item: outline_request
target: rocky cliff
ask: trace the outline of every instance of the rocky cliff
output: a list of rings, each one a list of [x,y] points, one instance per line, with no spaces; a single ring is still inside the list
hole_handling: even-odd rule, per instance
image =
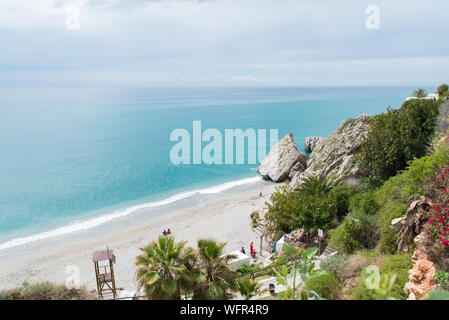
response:
[[[363,114],[354,119],[347,119],[330,135],[326,138],[319,140],[313,150],[307,162],[307,169],[303,172],[296,173],[292,178],[291,185],[296,188],[300,186],[304,177],[315,176],[324,176],[333,179],[345,179],[351,181],[360,177],[359,165],[354,158],[360,148],[363,139],[369,129],[370,117],[365,114]]]
[[[306,167],[308,158],[306,154],[298,151],[298,149],[293,137],[292,133],[289,133],[278,142],[270,151],[266,158],[262,161],[257,170],[258,173],[266,179],[276,182],[282,182],[288,178],[293,168],[294,168],[294,172],[302,172]]]
[[[304,146],[305,148],[308,152],[312,152],[315,148],[319,141],[320,141],[325,138],[317,136],[312,136],[314,137],[307,137],[304,142]]]

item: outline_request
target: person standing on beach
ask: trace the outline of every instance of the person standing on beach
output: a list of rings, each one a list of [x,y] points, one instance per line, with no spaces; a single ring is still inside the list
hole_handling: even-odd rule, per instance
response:
[[[168,236],[169,235],[171,234],[171,230],[169,228],[167,231]]]
[[[251,242],[250,245],[250,251],[253,251],[254,247],[253,246],[253,242]]]
[[[244,254],[246,254],[244,247],[242,245],[241,252]]]
[[[164,228],[163,235],[164,236],[168,235],[167,234],[167,232]]]
[[[263,192],[262,187],[260,190],[259,197],[262,197],[263,196]]]

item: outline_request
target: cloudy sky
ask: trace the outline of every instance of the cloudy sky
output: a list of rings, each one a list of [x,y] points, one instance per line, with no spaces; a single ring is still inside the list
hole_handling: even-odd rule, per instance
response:
[[[408,85],[433,86],[449,81],[449,24],[446,0],[411,1],[405,0],[153,0],[0,0],[0,85],[48,85],[61,84],[102,85],[205,86],[283,86]],[[370,15],[366,10],[372,4],[379,8],[379,29],[367,29],[366,22]]]

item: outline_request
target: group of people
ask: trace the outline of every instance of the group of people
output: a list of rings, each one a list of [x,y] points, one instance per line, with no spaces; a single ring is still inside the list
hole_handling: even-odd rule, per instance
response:
[[[169,229],[163,231],[163,236],[171,235],[171,230]]]
[[[256,252],[254,248],[253,242],[251,242],[250,245],[250,253],[253,259],[254,258],[255,260],[256,256]],[[242,245],[241,252],[244,254],[246,254],[246,252],[243,246]]]

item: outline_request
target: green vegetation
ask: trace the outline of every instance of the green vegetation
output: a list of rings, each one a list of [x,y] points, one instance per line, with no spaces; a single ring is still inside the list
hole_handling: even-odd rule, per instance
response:
[[[367,249],[373,248],[376,244],[377,237],[376,228],[376,217],[359,211],[351,212],[345,219],[344,222],[335,229],[330,230],[330,238],[329,245],[336,248],[341,252],[348,254],[351,254],[358,250],[366,248]]]
[[[139,287],[144,288],[147,299],[168,300],[178,300],[185,296],[190,296],[194,299],[205,300],[227,300],[229,291],[237,290],[236,274],[229,269],[228,262],[235,256],[223,254],[224,243],[218,243],[212,240],[198,240],[198,251],[185,247],[185,242],[174,243],[174,237],[159,237],[158,241],[150,243],[147,247],[141,249],[144,253],[136,258],[138,267],[137,276]]]
[[[416,90],[415,89],[412,93],[412,96],[416,98],[424,98],[428,96],[428,94],[427,90],[420,88]]]
[[[323,193],[311,190],[311,194],[300,191],[291,191],[287,184],[278,188],[270,197],[270,203],[266,203],[268,210],[266,217],[268,221],[272,222],[275,230],[280,230],[286,233],[290,232],[298,228],[304,228],[307,230],[319,228],[322,229],[327,229],[335,219],[338,210],[336,201],[328,193]]]
[[[261,285],[254,281],[247,279],[243,280],[238,282],[238,288],[241,295],[245,297],[245,300],[249,300],[253,297],[260,294],[261,290],[260,289]]]
[[[176,244],[173,237],[159,237],[158,241],[150,243],[150,245],[142,249],[143,254],[137,257],[136,263],[139,268],[137,274],[139,288],[144,288],[146,296],[150,299],[161,300],[174,300],[181,299],[181,294],[186,294],[191,291],[191,274],[186,265],[190,259],[194,259],[195,254],[193,250],[184,248],[186,242],[180,242]]]
[[[400,109],[395,110],[388,108],[387,112],[373,117],[371,124],[371,129],[368,133],[361,148],[358,158],[360,162],[362,171],[367,175],[366,182],[373,187],[379,187],[389,178],[397,174],[400,170],[404,170],[409,162],[415,158],[424,156],[432,137],[438,112],[438,107],[434,100],[423,100],[415,99],[407,101]]]
[[[442,95],[448,92],[449,90],[449,85],[447,84],[443,84],[438,87],[437,92],[440,95]]]
[[[330,193],[330,197],[336,204],[336,215],[339,220],[343,219],[348,213],[350,210],[351,205],[350,204],[351,199],[353,199],[361,192],[357,188],[350,186],[343,185],[339,185],[331,189]]]
[[[64,285],[59,285],[48,282],[34,283],[24,282],[21,287],[2,291],[0,293],[0,300],[95,300],[98,298],[97,294],[87,291],[85,287],[82,287],[78,289],[74,288],[68,288]]]
[[[341,292],[341,285],[333,274],[328,273],[313,277],[308,279],[305,285],[305,291],[313,291],[317,293],[321,297],[327,300],[336,300],[340,298]]]
[[[330,181],[327,179],[323,177],[308,177],[303,180],[303,182],[301,186],[301,190],[303,194],[313,197],[316,196],[318,197],[326,195],[330,192],[335,185],[335,183]]]
[[[198,268],[200,272],[200,275],[197,279],[195,286],[193,298],[197,300],[227,300],[228,296],[227,292],[232,291],[237,289],[236,274],[230,271],[228,264],[235,256],[229,255],[224,255],[223,250],[226,243],[218,243],[213,240],[198,240],[199,255]]]
[[[362,280],[358,286],[352,291],[351,299],[358,300],[381,300],[388,299],[405,300],[407,296],[403,289],[408,279],[408,271],[413,267],[410,254],[398,254],[394,255],[386,255],[377,257],[376,262],[377,266],[368,267],[363,269],[361,274]],[[371,279],[374,281],[374,288],[366,285],[366,281]],[[372,274],[373,272],[377,272],[377,274]]]
[[[449,290],[449,272],[448,272],[444,270],[441,270],[437,271],[434,277],[435,282],[440,288],[445,290]]]
[[[338,277],[339,273],[339,271],[343,268],[349,257],[348,255],[344,254],[336,254],[328,257],[320,263],[321,268],[327,271],[337,277]]]
[[[306,283],[314,278],[327,274],[326,270],[319,269],[315,269],[315,264],[314,257],[318,251],[318,248],[310,248],[307,250],[303,250],[299,251],[294,247],[287,243],[284,243],[283,248],[289,258],[295,258],[294,262],[290,270],[285,264],[281,267],[273,269],[276,274],[277,283],[287,287],[286,291],[278,293],[280,300],[319,300],[323,299],[318,293],[311,289],[304,288],[300,292],[298,285],[297,278],[298,272],[302,281]],[[292,283],[290,286],[289,282]]]
[[[367,214],[373,215],[377,213],[380,207],[377,202],[375,197],[375,193],[372,191],[368,191],[363,193],[355,194],[350,198],[350,210],[353,211],[359,211],[363,212]]]

